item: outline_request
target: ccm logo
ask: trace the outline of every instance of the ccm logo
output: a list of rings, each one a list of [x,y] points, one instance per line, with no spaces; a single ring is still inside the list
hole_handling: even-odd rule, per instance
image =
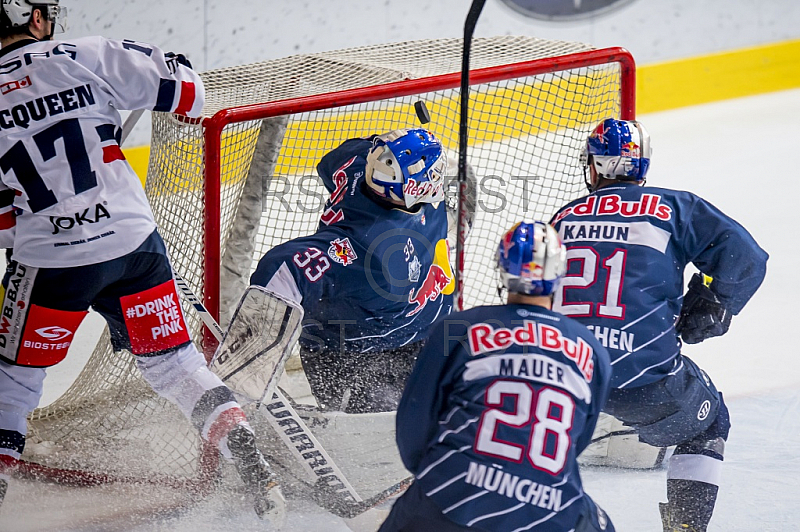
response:
[[[56,341],[61,340],[66,338],[72,334],[72,332],[64,328],[57,326],[49,326],[35,330],[42,337],[51,341]]]

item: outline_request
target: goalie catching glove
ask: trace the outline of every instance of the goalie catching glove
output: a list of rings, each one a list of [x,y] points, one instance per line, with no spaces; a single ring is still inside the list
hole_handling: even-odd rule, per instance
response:
[[[726,309],[717,296],[705,282],[702,274],[696,273],[689,282],[687,293],[685,294],[679,318],[676,325],[676,329],[685,343],[690,344],[699,343],[708,338],[724,335],[728,330],[732,319],[732,314]]]

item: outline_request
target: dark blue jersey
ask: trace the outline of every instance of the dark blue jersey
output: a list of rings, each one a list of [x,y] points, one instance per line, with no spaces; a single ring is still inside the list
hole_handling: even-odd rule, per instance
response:
[[[610,353],[614,372],[612,384],[617,388],[637,387],[659,380],[673,369],[682,344],[674,327],[683,296],[685,266],[692,262],[700,271],[714,278],[712,288],[724,305],[734,314],[738,314],[760,285],[765,275],[768,256],[743,227],[706,201],[688,192],[623,183],[605,187],[562,208],[552,220],[568,250],[568,271],[555,295],[554,309],[579,321],[590,328]]]
[[[372,145],[371,139],[350,139],[323,157],[316,169],[330,193],[316,233],[286,242],[270,250],[261,260],[251,279],[252,284],[263,286],[301,303],[305,312],[301,345],[308,350],[345,350],[365,353],[392,349],[424,339],[431,324],[438,316],[447,314],[451,311],[454,283],[449,261],[446,208],[444,204],[422,204],[412,211],[396,208],[374,196],[366,185],[364,176],[367,154]]]
[[[583,505],[577,504],[584,495],[576,456],[589,444],[599,414],[609,394],[611,372],[608,353],[585,327],[570,319],[542,307],[525,305],[481,306],[440,319],[433,328],[408,381],[397,414],[397,443],[404,463],[424,491],[448,518],[460,524],[495,531],[527,530],[532,531],[572,530]]]

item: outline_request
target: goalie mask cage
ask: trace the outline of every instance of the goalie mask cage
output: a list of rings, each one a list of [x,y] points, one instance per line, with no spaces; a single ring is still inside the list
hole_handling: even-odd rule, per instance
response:
[[[203,120],[194,123],[154,112],[150,162],[145,187],[175,269],[202,297],[210,313],[224,318],[241,295],[259,258],[274,245],[315,231],[327,194],[314,169],[321,156],[349,138],[419,125],[413,104],[422,99],[430,110],[431,122],[424,125],[442,141],[451,159],[449,173],[456,174],[462,39],[445,39],[408,42],[305,55],[203,72],[207,96]],[[609,117],[634,119],[635,67],[631,55],[622,48],[598,49],[579,43],[506,36],[474,39],[471,55],[468,163],[478,178],[474,225],[465,245],[464,307],[498,302],[494,255],[501,233],[521,218],[549,219],[558,207],[586,192],[579,156],[587,135],[600,120]],[[82,372],[61,399],[32,413],[25,460],[68,472],[98,472],[83,477],[88,482],[119,478],[196,480],[215,467],[213,457],[204,461],[200,439],[176,408],[154,394],[140,376],[129,353],[112,353],[106,332]],[[184,313],[196,340],[202,337],[202,324],[193,309],[184,302]],[[203,338],[206,353],[213,351],[213,336]],[[227,279],[220,298],[221,269]]]

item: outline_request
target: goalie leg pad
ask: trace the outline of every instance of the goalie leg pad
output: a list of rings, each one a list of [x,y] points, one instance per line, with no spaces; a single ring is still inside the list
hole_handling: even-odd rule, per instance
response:
[[[258,286],[251,286],[244,294],[210,366],[212,371],[234,392],[251,401],[260,401],[271,394],[289,356],[300,335],[303,311],[300,305]]]

